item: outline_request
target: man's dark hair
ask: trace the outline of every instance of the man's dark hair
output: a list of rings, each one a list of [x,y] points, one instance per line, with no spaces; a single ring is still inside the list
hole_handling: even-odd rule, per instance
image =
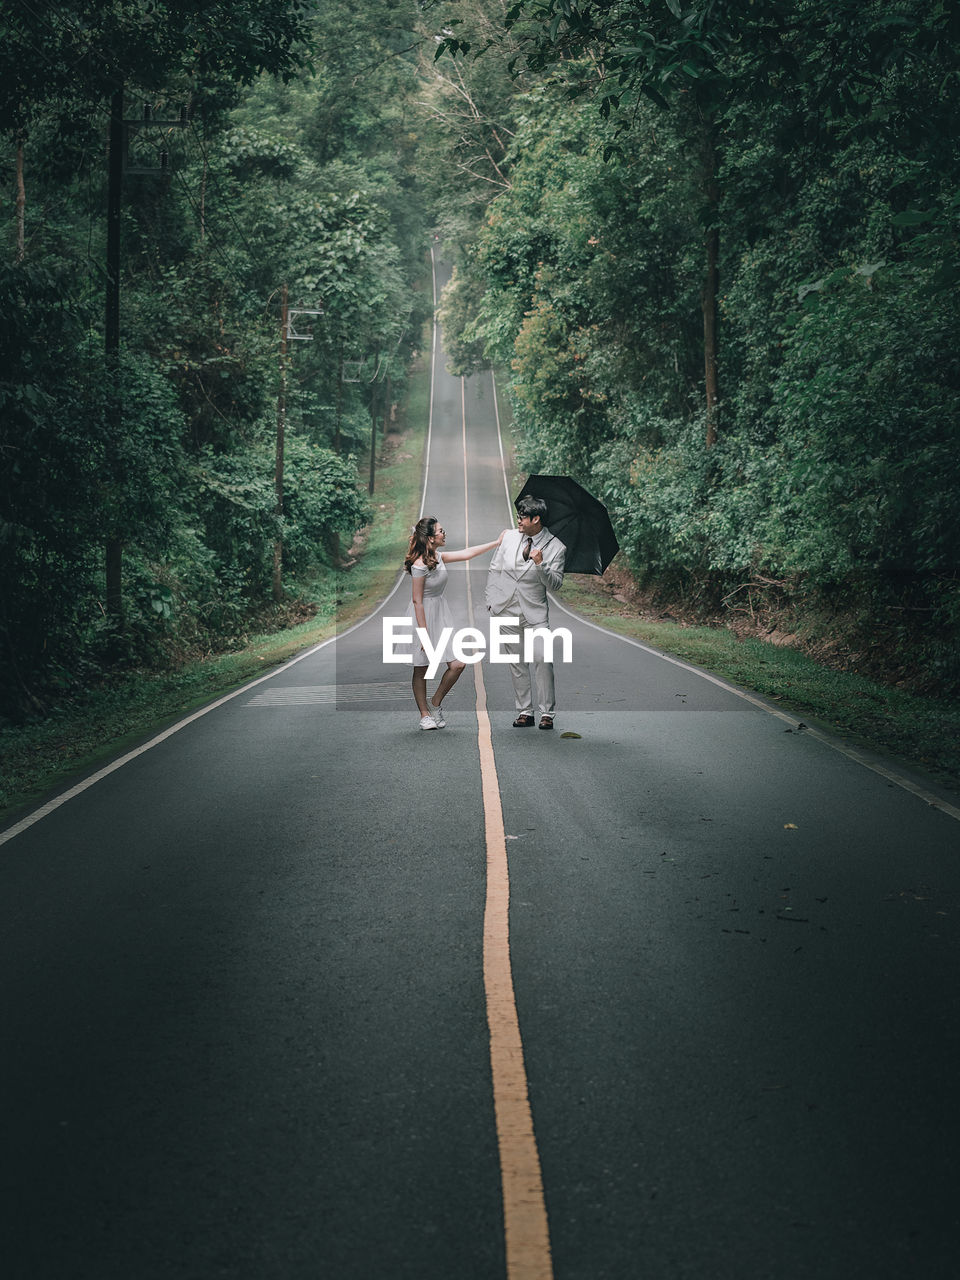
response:
[[[531,518],[539,517],[542,524],[546,525],[548,510],[546,500],[530,495],[524,495],[517,501],[516,506],[519,515]]]

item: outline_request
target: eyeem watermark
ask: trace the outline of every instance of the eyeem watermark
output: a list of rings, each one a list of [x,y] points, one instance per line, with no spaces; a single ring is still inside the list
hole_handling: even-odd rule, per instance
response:
[[[527,627],[524,632],[522,657],[519,648],[519,618],[506,616],[490,617],[489,622],[489,641],[479,628],[467,627],[455,631],[452,627],[443,627],[434,646],[426,629],[414,626],[412,619],[406,616],[388,616],[383,618],[383,663],[411,663],[413,635],[417,636],[428,658],[427,678],[432,680],[443,660],[440,656],[450,641],[454,658],[468,664],[478,663],[487,654],[491,663],[531,662],[541,657],[546,661],[553,662],[556,641],[561,643],[561,662],[572,663],[572,635],[567,628]],[[406,652],[398,651],[398,646],[406,646]]]

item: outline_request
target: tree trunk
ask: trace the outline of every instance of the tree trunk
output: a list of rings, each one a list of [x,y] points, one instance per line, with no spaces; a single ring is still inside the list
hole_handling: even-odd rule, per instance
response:
[[[376,383],[374,382],[371,387],[371,401],[370,405],[371,423],[370,463],[369,472],[368,491],[370,495],[374,494],[378,429]]]
[[[111,442],[118,439],[122,428],[122,409],[119,388],[121,228],[123,165],[123,126],[124,90],[122,84],[111,96],[108,168],[106,290],[105,305],[105,357],[107,369],[110,421],[107,449],[111,450]],[[122,566],[123,544],[118,534],[119,514],[115,508],[111,515],[114,527],[106,541],[104,562],[106,606],[109,617],[117,623],[122,622]],[[107,472],[112,475],[114,468],[112,459]]]
[[[335,451],[339,456],[342,447],[341,436],[342,410],[343,406],[344,366],[344,343],[341,337],[339,345],[336,403],[335,439],[334,443]]]
[[[17,146],[16,169],[16,205],[17,247],[16,262],[23,262],[25,255],[25,210],[26,200],[24,176],[24,139],[22,134],[18,137]]]
[[[122,568],[123,544],[119,539],[113,538],[107,541],[105,551],[106,608],[109,617],[119,622],[123,616],[122,599]]]
[[[716,443],[719,394],[717,349],[717,314],[719,287],[719,264],[720,236],[717,224],[719,195],[716,179],[717,157],[710,124],[705,129],[705,190],[707,198],[709,224],[705,239],[706,266],[702,297],[707,424],[705,445],[709,449]]]
[[[4,642],[0,647],[4,652],[3,656],[4,668],[11,678],[4,692],[7,711],[14,704],[34,713],[44,714],[48,709],[29,687],[20,671],[19,662],[23,654],[20,646],[11,636],[7,627],[0,623],[0,635]],[[37,670],[37,662],[29,662],[32,669]]]
[[[707,418],[706,447],[710,448],[717,442],[717,409],[719,398],[716,331],[717,301],[719,282],[718,260],[719,256],[719,232],[717,228],[711,228],[707,236],[707,262],[703,298],[705,381]]]
[[[280,376],[277,416],[275,476],[276,512],[277,518],[280,522],[283,516],[286,374],[287,333],[288,323],[288,289],[285,283],[282,289],[280,353]],[[279,603],[283,598],[282,577],[282,538],[279,531],[274,543],[272,580],[272,592],[275,602]]]
[[[120,319],[120,271],[123,159],[123,126],[124,92],[122,87],[111,96],[108,171],[106,292],[105,309],[105,347],[108,363],[115,362],[119,349]]]
[[[200,194],[199,217],[199,227],[201,246],[205,246],[206,230],[206,197],[208,173],[208,159],[206,151],[204,149],[203,158]]]

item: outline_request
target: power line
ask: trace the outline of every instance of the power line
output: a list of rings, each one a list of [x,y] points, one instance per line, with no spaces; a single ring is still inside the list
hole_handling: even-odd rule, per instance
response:
[[[236,273],[228,258],[224,256],[225,252],[212,232],[208,230],[206,221],[193,194],[181,173],[175,169],[174,174],[180,186],[187,201],[195,215],[199,226],[203,227],[210,238],[211,245],[226,269],[227,273],[242,292],[248,292],[248,288]]]
[[[229,219],[251,257],[255,260],[256,255],[245,234],[234,217],[229,205],[224,198],[215,169],[211,166],[204,142],[197,130],[194,122],[191,117],[189,124],[195,138],[208,173],[224,203],[224,208]]]

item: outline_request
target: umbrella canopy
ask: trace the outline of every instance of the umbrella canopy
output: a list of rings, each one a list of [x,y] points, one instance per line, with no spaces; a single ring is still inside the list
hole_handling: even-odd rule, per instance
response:
[[[515,500],[515,504],[525,495],[544,499],[549,507],[545,526],[567,547],[564,572],[601,575],[620,548],[606,508],[570,477],[531,474]]]

